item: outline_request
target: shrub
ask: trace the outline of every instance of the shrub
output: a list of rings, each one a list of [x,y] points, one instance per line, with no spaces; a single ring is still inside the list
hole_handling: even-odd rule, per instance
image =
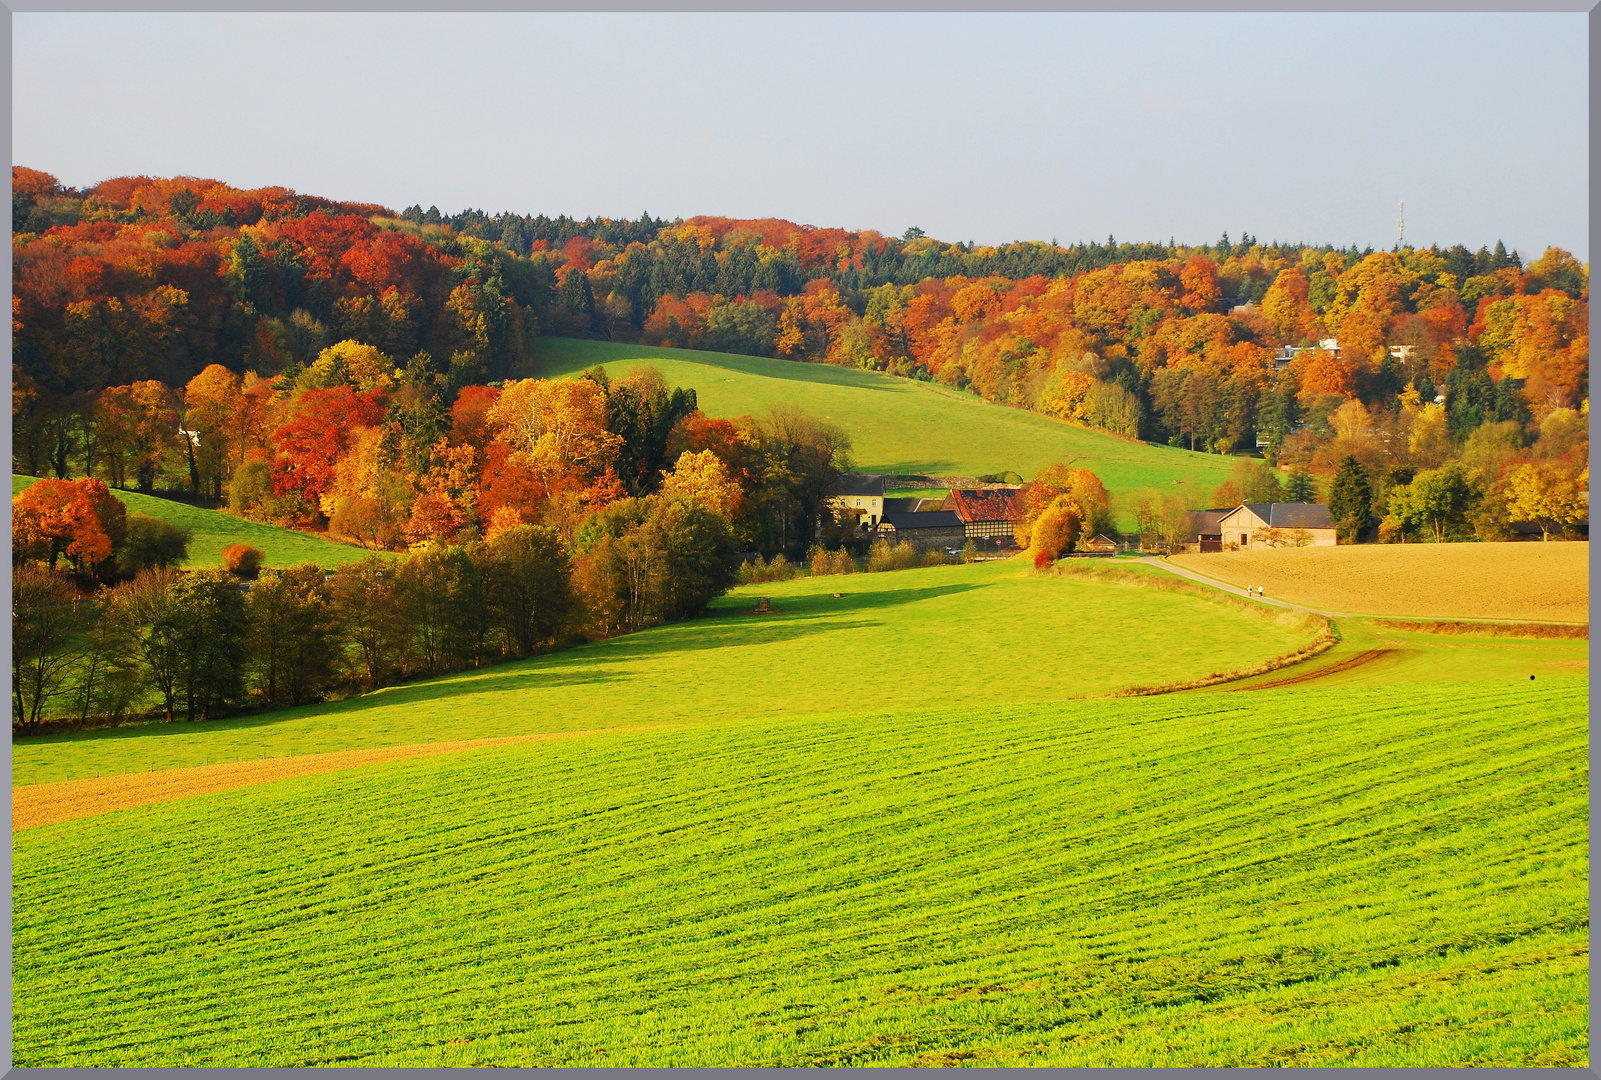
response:
[[[176,567],[187,559],[190,531],[166,521],[140,513],[130,513],[127,518],[127,535],[122,549],[118,555],[117,569],[122,576],[132,577],[147,569]]]
[[[872,572],[905,569],[916,565],[918,561],[918,553],[915,545],[905,540],[893,545],[886,539],[882,538],[874,542],[869,552],[867,569]]]
[[[244,543],[229,545],[222,550],[224,568],[230,573],[243,580],[255,580],[259,575],[264,554],[261,550]]]
[[[351,540],[366,548],[374,550],[392,550],[401,546],[405,539],[403,527],[385,503],[370,497],[358,497],[347,502],[336,510],[329,522],[329,533],[338,538]]]
[[[786,557],[780,552],[769,564],[759,554],[755,560],[742,564],[737,573],[736,579],[739,584],[750,584],[787,581],[799,576],[800,569],[787,561]]]

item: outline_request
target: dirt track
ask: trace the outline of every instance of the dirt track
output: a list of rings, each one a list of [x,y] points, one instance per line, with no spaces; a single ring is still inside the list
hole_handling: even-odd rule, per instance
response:
[[[1317,679],[1365,665],[1390,653],[1395,650],[1386,647],[1372,649],[1329,665],[1288,678],[1238,688],[1239,691],[1245,691],[1284,687],[1313,681]]]
[[[13,788],[13,831],[134,807],[176,800],[309,775],[319,774],[401,759],[462,752],[508,744],[583,736],[624,729],[611,728],[436,743],[403,745],[163,770],[154,772],[38,784]]]

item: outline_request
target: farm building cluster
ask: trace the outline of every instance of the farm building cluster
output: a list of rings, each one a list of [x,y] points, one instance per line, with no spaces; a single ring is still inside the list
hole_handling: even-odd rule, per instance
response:
[[[1013,532],[1024,517],[1023,494],[1028,486],[995,485],[952,489],[942,498],[886,497],[886,476],[876,474],[853,474],[840,477],[837,495],[832,502],[837,511],[857,516],[859,531],[896,542],[910,542],[922,550],[956,550],[971,541],[978,550],[999,550],[1017,547]],[[1079,554],[1112,555],[1118,551],[1118,543],[1100,534],[1081,543]]]
[[[836,511],[857,517],[859,532],[896,541],[909,541],[922,550],[955,550],[972,541],[979,550],[1015,549],[1014,531],[1024,516],[1024,495],[1029,485],[995,485],[952,489],[941,498],[887,497],[888,477],[876,474],[841,475],[833,503]],[[1194,552],[1336,545],[1336,529],[1327,506],[1303,502],[1253,503],[1190,512],[1185,549]],[[1077,555],[1114,555],[1121,548],[1117,541],[1099,534],[1080,543]]]

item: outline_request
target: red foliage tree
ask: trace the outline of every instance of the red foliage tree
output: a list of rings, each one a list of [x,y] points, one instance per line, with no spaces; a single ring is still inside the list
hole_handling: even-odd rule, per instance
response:
[[[338,465],[349,444],[350,432],[357,427],[370,427],[379,423],[384,414],[383,391],[378,388],[359,394],[347,385],[306,391],[296,403],[293,417],[273,431],[272,442],[275,458],[272,482],[275,493],[281,495],[297,492],[313,501],[329,490],[334,482]]]

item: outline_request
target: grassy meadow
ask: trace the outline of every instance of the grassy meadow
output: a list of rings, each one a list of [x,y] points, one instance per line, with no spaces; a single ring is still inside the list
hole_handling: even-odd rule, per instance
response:
[[[147,807],[31,830],[14,837],[14,1055],[18,1065],[907,1065],[1587,1065],[1587,680],[1442,692],[1437,688],[1295,690],[980,707],[924,706],[789,720],[704,717],[684,727],[601,735],[392,764]]]
[[[1243,669],[1303,646],[1316,622],[1279,609],[1208,598],[1153,566],[1132,566],[1126,582],[1030,573],[1021,560],[745,586],[717,602],[709,618],[325,706],[216,721],[16,739],[14,782],[543,732],[568,735],[367,764],[33,826],[13,833],[14,1058],[17,1065],[836,1065],[1588,1066],[1588,642],[1434,632],[1368,619],[1338,619],[1338,644],[1310,661],[1221,686],[1146,697],[1101,696],[1125,686]]]
[[[328,539],[318,535],[247,520],[225,512],[195,507],[181,502],[113,488],[112,493],[124,503],[130,513],[137,512],[189,529],[191,533],[188,559],[183,565],[190,568],[208,568],[222,565],[222,548],[237,543],[245,543],[264,551],[263,566],[286,567],[310,562],[327,569],[358,561],[369,553],[360,547]],[[19,494],[38,478],[13,473],[13,497]]]
[[[852,368],[729,354],[571,339],[541,337],[536,340],[536,376],[567,377],[600,363],[614,376],[646,363],[658,367],[669,385],[694,387],[702,411],[719,418],[761,413],[776,404],[791,404],[838,425],[852,436],[854,461],[859,471],[905,475],[976,476],[1014,470],[1026,478],[1055,461],[1069,461],[1094,470],[1114,496],[1153,486],[1168,488],[1187,481],[1207,493],[1228,477],[1234,458],[1148,444],[1073,425],[1043,415],[997,405],[949,388]]]
[[[423,742],[717,719],[838,714],[917,706],[933,698],[952,707],[1038,703],[1099,695],[1135,683],[1180,682],[1227,670],[1249,668],[1300,648],[1318,629],[1271,608],[1254,615],[1200,596],[1033,575],[1025,559],[883,573],[827,576],[745,587],[714,602],[710,617],[644,631],[512,664],[387,689],[349,701],[193,725],[165,725],[29,737],[13,744],[14,781],[31,783],[212,762]],[[1107,625],[1139,625],[1141,638],[1111,641],[1094,631]],[[772,614],[754,614],[757,596],[771,597]]]

